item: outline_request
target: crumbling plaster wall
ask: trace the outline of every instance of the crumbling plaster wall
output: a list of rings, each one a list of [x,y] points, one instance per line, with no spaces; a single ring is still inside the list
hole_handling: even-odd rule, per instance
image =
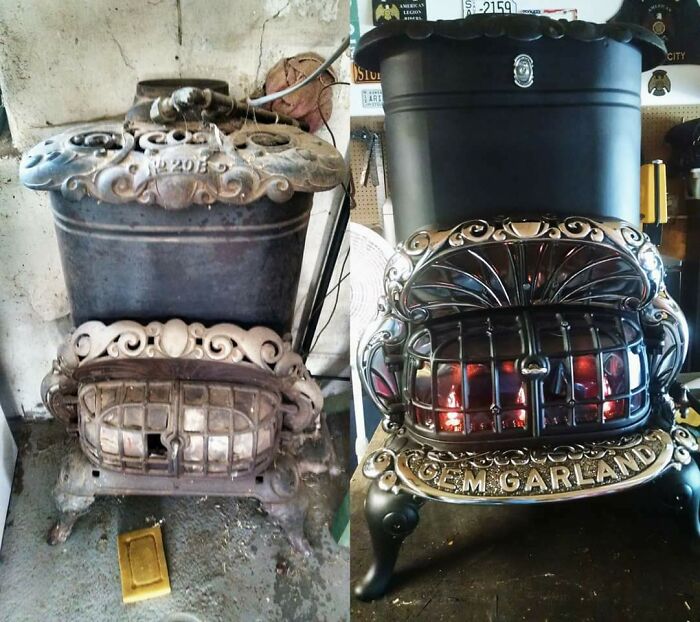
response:
[[[347,1],[341,0],[63,0],[1,0],[0,5],[0,81],[14,147],[0,145],[0,402],[8,416],[43,416],[45,412],[40,402],[39,387],[61,340],[71,325],[47,195],[26,190],[18,183],[17,170],[22,152],[63,125],[123,114],[129,106],[137,81],[162,77],[208,77],[228,80],[233,94],[242,97],[252,92],[262,81],[270,67],[282,57],[313,50],[327,57],[348,32]],[[349,278],[343,284],[337,309],[308,362],[316,373],[340,374],[348,365]],[[333,192],[317,195],[312,214],[300,291],[301,298],[307,290]],[[330,124],[343,154],[349,139],[349,114],[345,86],[334,87],[334,113]],[[345,58],[335,68],[340,80],[348,75]],[[333,304],[327,304],[320,325],[324,324]],[[324,129],[319,136],[329,139]]]

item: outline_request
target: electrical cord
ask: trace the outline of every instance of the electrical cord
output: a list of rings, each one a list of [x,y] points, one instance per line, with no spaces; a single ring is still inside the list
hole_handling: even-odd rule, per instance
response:
[[[349,46],[350,42],[349,35],[342,40],[340,45],[327,60],[314,71],[301,81],[281,91],[267,95],[254,99],[247,98],[246,103],[251,107],[258,107],[266,104],[291,94],[310,83],[320,75],[331,67],[331,66]]]
[[[333,146],[337,149],[336,139],[324,114],[320,104],[320,100],[323,93],[326,89],[337,85],[350,86],[350,82],[336,81],[323,86],[319,92],[317,99],[317,110],[326,129],[330,136]],[[352,210],[355,206],[354,195],[355,194],[354,179],[350,173],[348,185],[342,184],[343,189],[346,195],[348,195],[350,199],[350,207]]]
[[[350,250],[349,248],[345,256],[340,270],[341,276],[336,284],[327,294],[321,303],[324,304],[328,296],[332,294],[333,291],[336,291],[336,297],[328,319],[321,329],[317,333],[313,343],[310,348],[309,352],[313,351],[323,333],[330,324],[336,311],[339,300],[340,292],[340,286],[345,279],[349,276],[349,272],[344,274],[345,267],[349,258]]]

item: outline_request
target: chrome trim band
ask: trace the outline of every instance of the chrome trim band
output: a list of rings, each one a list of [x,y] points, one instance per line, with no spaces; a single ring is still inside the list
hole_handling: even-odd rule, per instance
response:
[[[692,460],[691,454],[700,450],[695,437],[681,426],[672,428],[670,433],[660,429],[651,429],[641,433],[609,440],[550,448],[492,450],[483,452],[439,452],[427,446],[406,443],[398,452],[390,448],[403,435],[403,431],[389,437],[385,447],[369,455],[363,466],[364,476],[378,480],[380,488],[397,494],[402,492],[426,499],[455,504],[507,504],[552,502],[586,498],[619,492],[649,482],[670,468],[681,469]]]

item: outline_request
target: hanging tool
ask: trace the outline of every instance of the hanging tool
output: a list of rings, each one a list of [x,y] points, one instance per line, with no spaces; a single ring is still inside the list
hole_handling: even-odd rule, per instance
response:
[[[661,246],[663,225],[668,222],[666,171],[666,167],[663,161],[655,160],[650,164],[643,165],[641,171],[640,218],[644,231],[655,245]]]

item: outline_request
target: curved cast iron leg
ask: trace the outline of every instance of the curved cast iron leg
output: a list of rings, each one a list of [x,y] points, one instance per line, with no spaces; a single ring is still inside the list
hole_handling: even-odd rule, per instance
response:
[[[377,482],[373,482],[369,489],[365,503],[365,515],[369,527],[374,557],[373,563],[366,575],[355,587],[355,596],[361,600],[367,601],[379,598],[385,594],[389,585],[400,548],[405,538],[413,532],[419,521],[419,507],[423,503],[410,495],[403,493],[397,495],[380,489]]]
[[[700,469],[693,459],[688,465],[683,466],[680,470],[672,469],[663,477],[664,494],[666,503],[682,513],[682,517],[684,522],[690,530],[694,538],[700,540]]]
[[[274,523],[278,525],[286,534],[294,549],[306,556],[310,555],[312,551],[309,543],[304,534],[304,527],[308,506],[308,500],[302,489],[302,491],[289,501],[277,503],[263,503],[262,506]]]
[[[48,533],[47,542],[52,545],[66,542],[72,531],[74,524],[81,515],[86,513],[95,500],[95,491],[91,476],[92,468],[86,458],[77,449],[65,456],[53,494],[56,506],[59,511],[59,516],[57,521]]]
[[[59,510],[59,517],[48,533],[47,540],[48,544],[53,545],[65,543],[71,533],[77,519],[83,514],[87,512],[89,508],[95,500],[94,496],[90,497],[84,497],[67,494],[54,494],[56,503]]]

